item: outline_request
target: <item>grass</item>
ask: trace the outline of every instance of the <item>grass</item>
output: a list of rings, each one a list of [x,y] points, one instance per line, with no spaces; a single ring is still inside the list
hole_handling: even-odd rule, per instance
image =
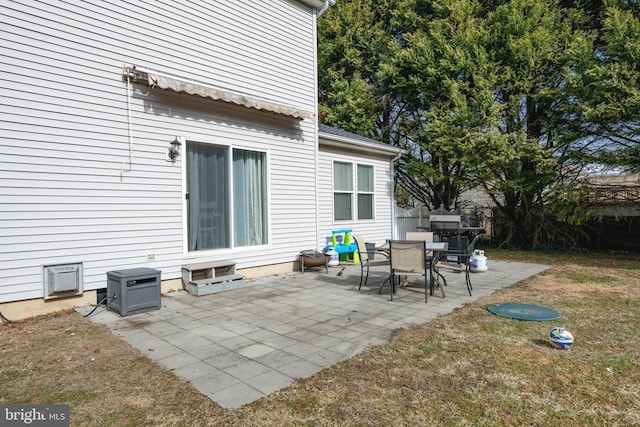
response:
[[[596,256],[592,254],[522,253],[485,251],[489,258],[551,263],[554,267],[539,275],[483,298],[432,321],[396,334],[388,343],[373,348],[238,410],[225,410],[102,327],[72,312],[0,326],[0,403],[69,403],[72,425],[126,426],[157,425],[196,426],[224,425],[259,426],[396,426],[407,425],[480,426],[563,425],[567,426],[640,425],[640,259],[629,256]],[[490,304],[519,301],[547,306],[563,313],[559,322],[522,322],[492,315],[486,310]],[[555,325],[567,327],[574,334],[575,344],[571,350],[557,350],[548,345],[547,332]]]

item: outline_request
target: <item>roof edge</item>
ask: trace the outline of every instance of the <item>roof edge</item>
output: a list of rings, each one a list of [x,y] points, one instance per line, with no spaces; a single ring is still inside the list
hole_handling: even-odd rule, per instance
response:
[[[350,148],[351,148],[366,152],[385,153],[395,156],[408,153],[405,150],[389,145],[380,143],[372,139],[363,137],[359,135],[353,134],[353,137],[349,136],[350,133],[337,128],[334,128],[324,125],[319,128],[319,145],[329,146],[341,148],[344,148],[344,144],[348,144]],[[343,134],[340,135],[327,131],[333,129]]]

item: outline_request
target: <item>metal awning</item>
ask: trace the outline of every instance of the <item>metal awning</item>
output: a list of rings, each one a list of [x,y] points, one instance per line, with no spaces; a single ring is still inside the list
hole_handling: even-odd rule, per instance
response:
[[[240,93],[198,82],[191,81],[185,78],[168,75],[145,69],[140,67],[125,65],[123,68],[123,74],[127,76],[137,83],[146,84],[153,88],[157,87],[163,89],[167,89],[175,91],[231,103],[247,107],[276,113],[300,119],[313,118],[315,114],[311,111],[304,110],[296,107],[250,96]]]

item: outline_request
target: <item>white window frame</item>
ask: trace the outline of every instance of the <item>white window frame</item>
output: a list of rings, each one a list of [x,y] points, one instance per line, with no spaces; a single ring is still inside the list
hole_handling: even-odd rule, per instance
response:
[[[374,221],[376,216],[375,214],[376,208],[375,210],[376,205],[375,200],[376,200],[375,193],[375,166],[371,164],[357,162],[356,164],[355,179],[356,188],[355,186],[355,199],[356,215],[357,221]],[[361,191],[358,187],[359,183],[358,176],[358,169],[360,166],[367,167],[371,169],[372,184],[372,191]],[[371,218],[360,218],[359,201],[359,195],[371,195]]]
[[[363,222],[371,222],[375,221],[376,215],[376,178],[375,165],[371,163],[340,159],[332,159],[332,217],[334,223]],[[335,189],[336,163],[347,164],[351,164],[352,177],[351,190]],[[336,194],[349,194],[351,210],[351,219],[336,219]],[[358,166],[365,166],[371,168],[373,181],[373,191],[358,191]],[[361,219],[358,209],[358,196],[361,194],[372,195],[372,218]]]
[[[182,136],[180,138],[183,148],[182,152],[186,155],[186,144],[193,143],[198,143],[214,145],[224,147],[229,154],[227,160],[230,173],[229,180],[230,202],[232,209],[234,205],[233,192],[233,150],[237,149],[265,153],[266,157],[266,174],[267,210],[266,214],[267,232],[267,243],[261,245],[249,246],[236,246],[234,239],[234,224],[233,211],[230,212],[229,224],[231,236],[231,243],[229,247],[221,248],[198,250],[193,251],[189,250],[188,221],[188,201],[185,196],[187,192],[187,172],[186,159],[182,169],[183,205],[182,209],[184,221],[183,222],[183,256],[187,258],[200,257],[225,251],[239,252],[252,251],[262,248],[269,248],[272,241],[271,206],[272,208],[270,179],[271,171],[270,150],[240,145],[236,145],[224,142],[208,140],[205,138],[190,138]]]

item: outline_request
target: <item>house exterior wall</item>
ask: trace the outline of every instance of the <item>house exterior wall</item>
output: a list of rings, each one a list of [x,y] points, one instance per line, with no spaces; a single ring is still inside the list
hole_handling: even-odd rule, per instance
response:
[[[392,156],[383,154],[376,154],[349,149],[347,143],[343,148],[327,147],[322,145],[322,139],[320,145],[318,180],[320,184],[319,195],[319,238],[318,247],[323,249],[326,244],[325,238],[331,236],[331,230],[351,229],[354,234],[359,234],[368,242],[372,242],[380,245],[393,237],[392,178],[391,180]],[[334,221],[333,212],[333,161],[340,161],[360,163],[374,166],[375,192],[374,198],[375,202],[375,220]]]
[[[313,192],[304,189],[315,186],[315,151],[317,136],[313,119],[302,120],[133,83],[129,91],[122,73],[123,64],[131,64],[315,112],[315,23],[312,9],[294,0],[280,0],[267,2],[137,1],[72,2],[19,0],[0,4],[0,103],[0,125],[4,157],[0,173],[0,303],[43,297],[42,265],[83,263],[85,291],[106,287],[107,271],[139,267],[160,269],[163,280],[179,278],[182,263],[234,259],[239,269],[295,261],[298,250],[317,241],[315,226],[316,201]],[[177,135],[193,141],[229,144],[243,148],[267,150],[269,161],[270,245],[256,249],[214,251],[201,258],[185,254],[184,191],[184,167],[182,155],[175,163],[165,161],[166,150]]]

